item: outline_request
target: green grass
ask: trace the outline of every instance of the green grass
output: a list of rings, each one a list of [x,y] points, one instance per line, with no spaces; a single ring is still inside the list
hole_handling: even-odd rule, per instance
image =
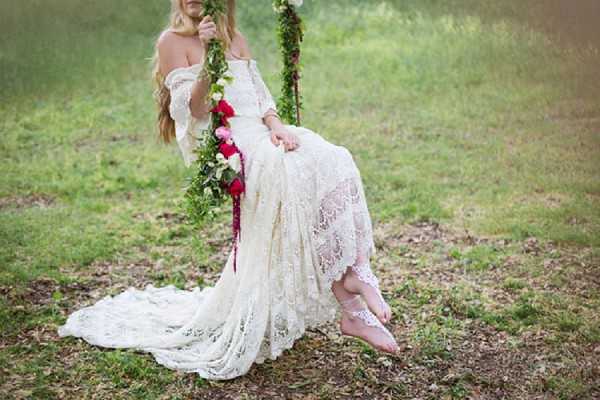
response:
[[[597,205],[599,168],[593,156],[599,145],[597,132],[563,125],[563,117],[553,121],[552,114],[583,112],[569,107],[570,92],[564,76],[569,74],[570,62],[542,36],[506,20],[486,20],[459,7],[453,14],[441,14],[435,3],[371,3],[367,6],[333,4],[307,7],[303,81],[304,125],[352,150],[362,174],[375,220],[406,222],[422,220],[448,221],[482,233],[521,238],[532,236],[572,243],[598,245],[600,217]],[[130,225],[131,212],[172,206],[180,199],[185,173],[175,148],[157,144],[147,58],[152,54],[151,40],[157,33],[165,11],[156,4],[133,3],[128,18],[112,14],[117,7],[90,5],[82,15],[56,1],[43,5],[51,16],[68,9],[58,20],[41,17],[44,40],[53,40],[52,48],[36,42],[33,34],[13,21],[35,12],[32,8],[9,8],[2,15],[13,15],[5,29],[11,33],[2,68],[14,75],[5,85],[32,81],[36,88],[3,87],[12,100],[2,105],[2,151],[6,160],[0,188],[0,196],[46,195],[56,200],[53,206],[41,212],[4,210],[4,247],[12,249],[7,264],[18,265],[32,256],[34,269],[42,263],[50,268],[71,263],[85,264],[136,244],[136,225]],[[253,8],[242,6],[239,12],[242,26],[273,90],[277,94],[277,58],[271,22]],[[79,233],[81,225],[93,226],[94,243]],[[47,235],[58,219],[65,221],[57,235]],[[39,56],[23,56],[30,42]],[[11,231],[27,229],[27,245],[22,236]],[[334,24],[328,20],[332,14],[345,15]],[[477,265],[484,268],[492,260],[482,259]],[[73,49],[73,35],[81,39]],[[57,87],[46,88],[38,79]],[[476,258],[495,256],[473,253]]]
[[[450,256],[455,259],[456,259],[458,266],[472,270],[485,270],[499,265],[502,261],[502,256],[499,250],[493,246],[485,245],[476,245],[463,252],[457,249],[451,249]]]
[[[303,125],[351,151],[361,171],[374,223],[394,245],[385,247],[377,263],[402,270],[403,282],[393,281],[390,299],[396,311],[413,321],[405,337],[417,350],[412,361],[427,368],[461,360],[453,345],[464,341],[472,320],[515,336],[540,329],[549,333],[548,343],[572,342],[587,347],[600,342],[600,326],[594,312],[600,299],[587,288],[600,254],[600,105],[577,91],[584,87],[594,88],[584,67],[598,61],[592,50],[558,47],[546,36],[523,23],[537,8],[514,1],[501,2],[414,0],[393,1],[350,0],[306,3],[301,11],[306,24],[302,63]],[[154,364],[154,360],[127,352],[107,352],[60,342],[49,346],[17,341],[18,333],[53,328],[64,319],[65,295],[71,285],[97,284],[93,273],[103,261],[119,266],[114,282],[133,282],[136,278],[128,263],[168,267],[143,270],[156,284],[210,284],[224,263],[220,252],[227,243],[226,212],[219,222],[198,231],[182,222],[183,185],[189,173],[176,147],[158,143],[149,64],[155,38],[166,21],[167,1],[133,1],[29,0],[18,4],[0,3],[0,73],[0,153],[3,169],[0,182],[0,290],[9,296],[0,298],[0,324],[9,344],[0,351],[0,368],[31,378],[18,381],[17,386],[35,398],[60,397],[59,379],[88,381],[82,392],[90,396],[94,384],[108,385],[117,398],[129,384],[132,398],[159,398],[163,387],[172,388],[173,398],[186,398],[190,390],[218,390],[212,383],[184,381]],[[239,23],[274,95],[279,91],[279,57],[269,0],[238,2]],[[414,242],[394,243],[395,229],[419,222],[441,224],[476,237],[504,238],[512,244],[504,246],[492,241],[468,243],[450,238],[433,242],[433,251]],[[585,379],[556,375],[545,388],[566,399],[588,390]],[[376,385],[369,368],[376,358],[368,346],[358,344],[362,360],[351,373]],[[445,384],[442,392],[453,398],[465,398],[474,383],[467,379]],[[384,386],[397,395],[410,396],[412,384],[387,380]],[[311,390],[328,399],[332,392],[329,382],[315,386],[304,383],[293,390]],[[539,254],[522,253],[523,240],[535,236],[542,246]],[[57,362],[68,351],[76,351],[87,359],[72,362],[73,369]],[[50,278],[59,285],[39,293],[38,280]],[[32,292],[52,299],[47,302],[31,301]],[[457,278],[456,283],[443,281],[448,274]],[[545,243],[553,243],[560,248],[545,249]],[[0,377],[1,388],[9,384]]]

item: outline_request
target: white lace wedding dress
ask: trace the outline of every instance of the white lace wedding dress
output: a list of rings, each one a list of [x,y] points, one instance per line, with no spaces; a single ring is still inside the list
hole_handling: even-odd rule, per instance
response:
[[[268,128],[261,118],[270,109],[277,110],[272,97],[261,76],[255,60],[236,59],[227,61],[234,80],[225,88],[225,98],[234,108],[237,116],[229,119],[234,140],[243,153],[246,164],[246,191],[241,200],[241,236],[238,248],[237,274],[233,270],[231,253],[215,286],[187,291],[172,286],[156,287],[151,284],[142,289],[132,287],[114,297],[107,296],[96,303],[72,313],[59,329],[59,335],[80,337],[95,345],[113,348],[132,348],[153,354],[157,362],[169,368],[197,373],[206,379],[229,379],[245,374],[254,362],[261,363],[267,358],[275,359],[309,328],[334,320],[340,307],[331,291],[332,281],[339,280],[350,265],[362,280],[378,288],[378,281],[371,270],[369,259],[375,249],[372,237],[372,227],[359,172],[349,151],[325,140],[315,132],[300,126],[286,125],[287,129],[299,137],[300,145],[296,150],[285,152],[283,146],[272,145]],[[190,90],[202,66],[196,64],[169,72],[165,82],[171,93],[171,115],[176,122],[177,139],[185,164],[190,166],[195,156],[192,151],[197,142],[195,137],[209,121],[192,118],[189,108]],[[371,313],[363,319],[373,325],[377,324]]]

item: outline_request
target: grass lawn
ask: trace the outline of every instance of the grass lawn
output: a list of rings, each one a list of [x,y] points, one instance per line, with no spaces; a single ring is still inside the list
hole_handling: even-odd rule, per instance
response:
[[[229,248],[228,214],[199,230],[186,223],[182,202],[187,171],[177,148],[158,143],[149,64],[153,42],[166,20],[167,2],[131,0],[124,9],[122,1],[32,0],[23,4],[0,4],[0,72],[0,155],[3,167],[0,184],[0,397],[9,399],[100,398],[165,399],[210,398],[239,399],[279,398],[316,399],[462,399],[591,399],[600,398],[600,120],[597,48],[560,43],[535,24],[541,1],[484,2],[471,0],[307,1],[301,10],[306,26],[302,63],[303,125],[351,151],[361,171],[374,224],[378,251],[372,262],[394,311],[393,332],[408,347],[398,359],[377,354],[360,341],[340,337],[334,324],[309,332],[277,360],[254,366],[248,374],[230,382],[214,382],[168,370],[143,353],[94,347],[76,338],[57,338],[56,329],[71,311],[133,286],[174,284],[182,288],[213,284],[218,278]],[[271,91],[278,95],[280,62],[275,37],[275,20],[268,0],[238,4],[239,23]]]

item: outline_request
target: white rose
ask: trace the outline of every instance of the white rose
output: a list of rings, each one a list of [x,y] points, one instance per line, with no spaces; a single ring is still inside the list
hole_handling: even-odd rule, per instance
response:
[[[241,160],[239,154],[240,153],[236,153],[232,155],[227,159],[227,160],[230,167],[231,168],[237,173],[241,171]]]
[[[303,0],[288,0],[288,3],[291,5],[298,7],[302,6],[303,2]]]
[[[226,164],[227,162],[227,160],[222,153],[220,153],[220,152],[216,154],[216,158],[219,163]]]
[[[216,92],[212,95],[212,99],[215,101],[219,101],[221,100],[223,96],[222,93],[218,92]]]

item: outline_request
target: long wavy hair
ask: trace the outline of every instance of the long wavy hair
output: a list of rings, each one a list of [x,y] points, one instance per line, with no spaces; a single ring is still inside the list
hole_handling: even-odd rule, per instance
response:
[[[158,108],[157,124],[159,133],[159,139],[166,143],[170,143],[176,136],[175,131],[175,124],[169,113],[169,107],[171,100],[169,91],[164,82],[165,77],[161,74],[159,66],[158,48],[155,44],[155,50],[152,60],[152,74],[155,86],[154,95]],[[193,36],[198,34],[197,25],[201,21],[201,17],[193,17],[185,13],[183,2],[186,0],[171,0],[171,12],[168,25],[161,34],[169,30],[175,33],[185,36]],[[237,31],[236,27],[235,10],[235,0],[227,0],[227,15],[219,16],[215,22],[217,25],[217,38],[221,40],[224,46],[225,52],[229,49]],[[200,15],[205,14],[201,10]]]

